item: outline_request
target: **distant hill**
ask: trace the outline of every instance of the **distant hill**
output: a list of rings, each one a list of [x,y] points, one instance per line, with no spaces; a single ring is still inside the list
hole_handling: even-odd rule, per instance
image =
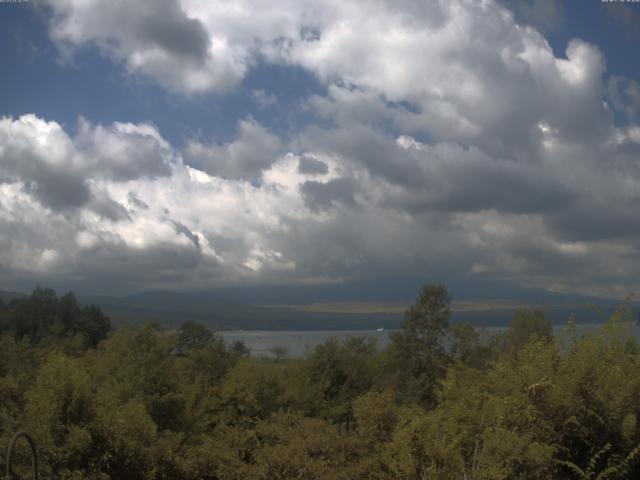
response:
[[[152,320],[175,326],[187,320],[199,322],[221,330],[241,329],[252,330],[349,330],[354,329],[397,328],[402,321],[404,309],[414,300],[383,304],[379,302],[350,302],[314,303],[262,304],[242,303],[240,294],[224,296],[221,291],[188,293],[164,291],[142,293],[121,297],[80,295],[80,303],[98,305],[116,324],[135,323]],[[523,295],[512,300],[476,300],[454,301],[454,313],[451,321],[468,321],[479,326],[502,326],[510,323],[514,310],[518,308],[544,308],[549,319],[555,323],[565,323],[572,313],[579,323],[591,323],[601,321],[617,306],[618,302],[595,299],[578,295],[562,295],[535,289],[529,296]],[[245,297],[255,300],[259,298],[266,300],[297,297],[273,295],[269,296],[250,294]],[[602,315],[591,307],[592,302],[602,309]]]
[[[2,302],[6,304],[13,300],[26,297],[27,295],[18,292],[4,291],[0,290],[0,298]]]
[[[116,324],[135,323],[152,320],[156,320],[169,325],[180,325],[183,321],[190,320],[209,325],[221,330],[238,329],[284,330],[355,329],[363,329],[376,328],[382,324],[387,328],[393,328],[399,325],[402,315],[349,313],[331,314],[320,312],[302,312],[293,308],[253,305],[222,301],[199,294],[171,292],[148,292],[122,297],[92,296],[79,296],[81,304],[94,304],[100,307]]]
[[[197,292],[198,295],[216,300],[256,305],[332,303],[398,303],[408,305],[414,302],[421,286],[428,283],[444,283],[455,301],[487,301],[492,300],[539,304],[598,303],[608,300],[574,293],[559,293],[537,288],[524,287],[508,282],[480,279],[452,278],[435,279],[427,277],[388,276],[366,281],[310,285],[256,286],[229,287]]]
[[[157,291],[138,293],[126,296],[78,295],[79,302],[84,305],[95,304],[117,325],[127,323],[137,324],[147,321],[157,321],[170,326],[176,326],[187,320],[199,322],[221,330],[328,330],[375,329],[382,326],[386,329],[397,328],[402,321],[404,309],[413,303],[421,285],[428,282],[417,278],[389,278],[350,284],[330,285],[225,288],[209,291],[191,292]],[[458,281],[446,283],[454,299],[452,321],[467,321],[478,326],[503,326],[509,324],[516,308],[544,308],[549,319],[556,324],[565,323],[570,315],[574,314],[578,323],[591,323],[601,321],[618,306],[621,302],[573,294],[563,294],[498,282]],[[0,291],[0,297],[5,303],[28,295],[18,292]],[[638,304],[634,304],[632,316],[637,317]],[[590,307],[592,303],[601,308],[602,314]]]

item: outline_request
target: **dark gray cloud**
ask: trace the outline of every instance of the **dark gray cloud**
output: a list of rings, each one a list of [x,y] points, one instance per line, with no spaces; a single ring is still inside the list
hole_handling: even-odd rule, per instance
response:
[[[129,192],[127,196],[128,203],[136,208],[140,209],[147,210],[149,209],[149,205],[143,201],[137,196],[135,192]]]
[[[89,201],[91,194],[86,182],[80,177],[70,172],[58,171],[47,167],[43,165],[39,165],[31,172],[31,175],[24,175],[20,176],[20,181],[24,182],[24,186],[25,190],[34,196],[45,206],[57,210],[62,210],[81,207]]]
[[[311,156],[307,155],[304,155],[300,157],[298,164],[298,172],[302,174],[317,175],[326,175],[329,171],[327,164]]]
[[[200,239],[198,235],[193,232],[184,224],[174,220],[169,219],[168,221],[173,225],[177,233],[181,234],[187,237],[193,244],[196,250],[199,252],[201,251]]]
[[[176,0],[156,0],[151,3],[137,2],[138,5],[130,5],[130,8],[140,8],[144,13],[140,15],[138,28],[134,30],[141,42],[146,43],[150,46],[158,46],[172,55],[191,58],[195,61],[204,62],[208,54],[209,38],[208,34],[201,22],[196,19],[187,17],[179,4]]]
[[[311,149],[330,155],[339,155],[342,161],[356,168],[364,167],[371,175],[380,177],[403,188],[384,196],[384,205],[414,213],[435,210],[454,212],[476,211],[489,209],[517,213],[548,213],[561,209],[576,198],[573,187],[569,186],[538,162],[496,159],[476,148],[466,149],[454,144],[423,145],[404,147],[399,142],[385,137],[364,126],[359,126],[337,131],[314,129],[312,134],[305,134]]]
[[[20,132],[0,132],[0,143],[4,144],[0,152],[0,177],[5,182],[21,182],[25,191],[37,198],[44,206],[57,210],[62,210],[80,207],[87,203],[91,195],[90,189],[82,175],[68,164],[66,158],[62,158],[60,163],[53,163],[48,160],[46,150],[32,149],[30,145],[21,145],[21,139],[14,137]]]
[[[177,246],[173,244],[161,244],[150,246],[142,250],[129,247],[124,244],[114,244],[104,242],[89,250],[82,252],[77,256],[78,266],[72,277],[52,279],[56,283],[64,282],[85,291],[89,285],[98,290],[124,292],[139,291],[139,285],[147,285],[151,289],[183,288],[185,284],[196,285],[201,282],[205,283],[209,282],[214,283],[216,278],[225,272],[224,268],[211,260],[202,257],[193,246]]]
[[[430,169],[429,182],[423,194],[430,208],[449,211],[476,211],[490,209],[510,213],[550,213],[563,208],[577,196],[570,187],[564,185],[561,180],[546,172],[539,166],[510,161],[493,159],[478,152],[466,152],[461,149],[455,149],[447,157],[439,159],[434,167]],[[426,162],[430,160],[427,155]]]
[[[184,158],[187,163],[212,175],[224,178],[247,180],[253,183],[260,182],[263,171],[267,169],[284,153],[281,140],[253,119],[239,121],[237,137],[233,141],[223,145],[207,144],[193,141],[189,143],[184,151]]]
[[[614,208],[610,203],[599,203],[587,198],[570,208],[560,209],[555,214],[547,216],[547,223],[554,236],[569,241],[594,241],[633,238],[640,239],[640,194],[634,198],[626,199],[620,198]]]
[[[415,188],[419,188],[424,185],[425,177],[425,172],[413,156],[400,147],[384,133],[366,125],[357,124],[350,127],[344,127],[330,130],[313,127],[304,132],[302,136],[304,144],[312,151],[320,151],[330,155],[335,155],[346,161],[366,167],[372,175],[378,176],[398,185]]]
[[[115,222],[127,220],[131,222],[131,218],[127,210],[124,206],[110,198],[106,192],[94,192],[91,199],[88,203],[87,207],[101,217]]]
[[[355,195],[357,189],[357,185],[351,178],[338,178],[325,183],[313,181],[307,181],[302,184],[300,189],[304,197],[305,205],[310,209],[314,211],[326,210],[334,206],[338,206],[343,205],[349,207],[356,206]]]

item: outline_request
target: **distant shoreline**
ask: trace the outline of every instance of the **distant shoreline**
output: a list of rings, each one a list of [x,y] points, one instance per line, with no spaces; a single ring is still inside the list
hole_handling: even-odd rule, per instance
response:
[[[337,314],[402,314],[409,306],[405,304],[395,303],[355,302],[329,302],[325,303],[297,304],[282,304],[262,305],[266,308],[283,309],[290,309],[305,312]],[[524,309],[565,310],[585,307],[585,305],[577,304],[545,304],[513,302],[506,300],[486,300],[482,301],[452,301],[452,312],[485,312]]]

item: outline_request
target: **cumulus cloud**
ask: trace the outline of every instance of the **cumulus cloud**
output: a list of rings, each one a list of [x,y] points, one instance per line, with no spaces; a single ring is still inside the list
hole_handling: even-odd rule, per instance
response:
[[[298,168],[298,172],[302,174],[319,175],[326,175],[329,171],[327,164],[311,156],[304,155],[299,159]]]
[[[305,199],[305,203],[310,210],[317,211],[323,209],[327,209],[333,206],[344,205],[350,207],[354,206],[356,202],[354,197],[357,186],[352,179],[344,178],[337,178],[324,183],[315,181],[307,181],[301,185],[300,189]]]
[[[633,123],[640,111],[640,84],[638,81],[619,76],[613,75],[609,78],[608,89],[609,98],[616,109],[623,112],[627,115],[629,121]]]
[[[134,2],[119,0],[108,2],[97,0],[84,1],[76,0],[50,1],[45,2],[51,11],[50,34],[67,55],[73,55],[73,50],[88,44],[93,45],[116,60],[124,63],[128,72],[142,75],[153,80],[171,91],[188,94],[211,90],[221,92],[236,84],[245,75],[246,63],[243,53],[235,54],[224,38],[211,38],[201,21],[188,15],[178,0],[146,0]]]
[[[276,186],[273,182],[257,187],[245,181],[214,176],[185,164],[179,152],[172,147],[148,124],[92,125],[82,120],[76,136],[70,136],[58,123],[27,115],[16,119],[7,117],[0,120],[0,179],[0,243],[3,247],[0,265],[11,277],[63,281],[70,285],[103,287],[109,290],[158,286],[204,286],[277,271],[289,271],[294,263],[270,241],[270,234],[285,228],[281,219],[309,215],[298,190],[297,158],[283,158],[286,168],[277,165],[278,157],[271,157],[266,167],[273,178],[293,178],[293,184]],[[61,190],[53,200],[41,192],[52,175],[42,176],[41,171],[50,171],[57,175],[50,188],[83,187],[85,194],[79,201],[68,201],[69,194]],[[121,154],[131,153],[132,164],[121,163]],[[244,152],[242,131],[234,147]],[[249,131],[256,125],[246,123]],[[66,184],[59,178],[69,178]]]
[[[143,177],[151,178],[170,174],[169,163],[173,154],[171,148],[160,136],[156,129],[147,123],[138,125],[115,123],[107,127],[94,126],[81,118],[77,135],[72,139],[57,122],[44,120],[30,114],[16,119],[6,117],[0,118],[0,181],[7,183],[16,182],[44,206],[56,211],[79,209],[86,206],[109,218],[126,218],[123,207],[110,199],[106,193],[100,189],[99,182],[103,180],[123,181]]]
[[[52,39],[62,46],[94,44],[126,65],[131,72],[139,73],[174,91],[189,94],[210,91],[219,92],[238,84],[252,67],[262,62],[303,67],[327,85],[330,94],[323,106],[320,98],[312,106],[344,120],[389,119],[406,134],[426,132],[440,140],[472,142],[503,156],[536,145],[535,125],[544,122],[570,138],[604,136],[608,125],[599,89],[605,64],[597,47],[576,40],[568,45],[565,58],[556,58],[545,38],[536,29],[518,24],[511,10],[493,2],[437,1],[427,3],[414,1],[370,3],[366,8],[347,2],[268,1],[206,2],[191,0],[164,0],[160,2],[112,2],[69,0],[50,3],[53,14],[50,26]],[[538,2],[516,2],[515,9],[540,10]],[[257,89],[260,100],[270,98]]]
[[[85,169],[97,175],[118,181],[132,180],[143,176],[149,177],[169,176],[173,153],[170,146],[160,135],[156,128],[150,124],[136,124],[116,122],[106,127],[100,125],[94,126],[81,118],[79,126],[79,132],[75,140],[77,146],[83,158]]]
[[[3,142],[2,158],[3,178],[0,188],[1,267],[15,278],[65,281],[67,285],[90,285],[104,290],[185,287],[201,288],[238,282],[302,282],[362,278],[383,274],[394,275],[427,271],[434,275],[492,275],[499,278],[525,278],[529,284],[599,293],[612,291],[602,284],[607,265],[614,265],[631,286],[636,269],[627,259],[637,251],[639,216],[633,207],[640,194],[640,177],[594,167],[601,152],[585,155],[584,149],[549,138],[548,152],[535,163],[521,163],[494,158],[475,147],[467,149],[449,142],[426,144],[404,135],[395,139],[378,135],[373,149],[364,143],[333,147],[331,129],[327,138],[312,142],[304,136],[296,143],[309,149],[300,154],[278,152],[266,163],[259,183],[208,173],[183,161],[179,152],[154,131],[157,143],[167,150],[153,150],[170,173],[166,175],[113,175],[112,170],[87,157],[85,130],[118,132],[116,125],[86,125],[73,137],[55,123],[31,116],[1,120],[0,133],[23,131],[11,138],[24,144],[19,161],[30,161],[39,147],[60,155],[50,155],[51,162],[69,159],[64,167],[81,173],[90,198],[71,210],[56,210],[26,185],[33,179],[15,174],[15,162],[7,161],[7,142]],[[399,157],[420,180],[414,183],[375,168],[385,155],[369,163],[369,156],[382,148],[391,166]],[[633,132],[628,131],[606,147],[613,158],[631,142],[640,147]],[[114,139],[100,135],[106,146],[94,143],[93,150],[101,159]],[[118,140],[133,147],[140,139],[124,132]],[[149,128],[143,124],[129,126],[128,131]],[[299,168],[311,159],[311,171]],[[241,131],[231,144],[243,142]]]
[[[435,1],[372,2],[366,9],[357,3],[328,1],[202,2],[195,0],[112,2],[67,0],[51,3],[50,35],[67,52],[91,44],[135,74],[186,95],[240,88],[249,70],[259,63],[306,69],[326,88],[303,103],[310,120],[281,138],[271,127],[248,116],[238,122],[236,136],[225,143],[194,137],[173,146],[149,123],[96,125],[82,120],[73,136],[56,123],[32,116],[0,120],[0,265],[7,271],[95,280],[122,286],[209,286],[244,281],[285,283],[422,273],[490,276],[554,289],[613,294],[639,287],[637,261],[640,218],[640,129],[637,125],[637,81],[614,76],[605,83],[605,60],[598,47],[578,39],[568,42],[563,56],[556,56],[534,20],[543,7],[538,1],[507,2]],[[260,108],[283,108],[264,90],[255,89],[252,96]],[[627,125],[615,125],[615,110],[626,114]]]
[[[90,198],[90,190],[74,158],[74,148],[71,140],[57,123],[43,121],[32,115],[26,115],[15,121],[9,118],[1,118],[0,126],[0,177],[4,183],[20,182],[23,188],[42,203],[54,209],[63,209],[83,206]]]
[[[224,145],[206,144],[191,140],[186,147],[184,152],[186,161],[191,165],[213,175],[233,179],[244,179],[255,183],[260,181],[263,170],[268,169],[277,159],[282,150],[281,140],[253,119],[239,121],[237,138],[233,141]]]

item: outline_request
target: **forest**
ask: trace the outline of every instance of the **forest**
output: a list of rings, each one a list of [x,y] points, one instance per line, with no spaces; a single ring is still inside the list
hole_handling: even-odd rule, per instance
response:
[[[406,312],[401,326],[384,350],[365,337],[326,341],[300,358],[287,358],[285,351],[271,357],[251,357],[242,343],[227,345],[217,333],[191,321],[172,331],[152,323],[114,328],[98,307],[81,307],[72,292],[59,297],[51,289],[37,288],[29,297],[0,305],[0,452],[18,429],[28,431],[37,442],[41,479],[217,479],[221,480],[282,479],[640,479],[640,351],[624,304],[594,332],[580,332],[573,318],[557,336],[542,310],[516,311],[509,330],[491,337],[469,324],[451,322],[451,297],[443,285],[425,285]],[[19,445],[14,469],[28,479],[29,457],[25,445]],[[0,479],[5,471],[4,454],[0,458]]]

